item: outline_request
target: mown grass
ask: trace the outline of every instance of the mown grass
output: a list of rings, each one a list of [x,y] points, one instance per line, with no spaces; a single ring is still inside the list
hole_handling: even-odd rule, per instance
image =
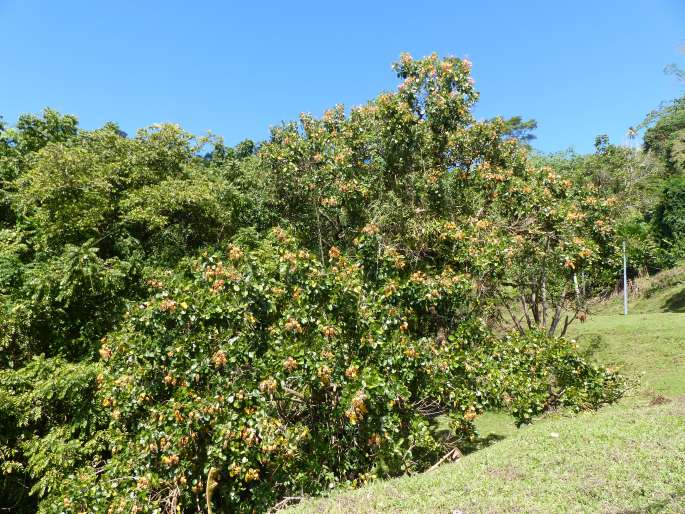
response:
[[[599,411],[573,415],[558,413],[548,416],[525,428],[516,429],[510,417],[503,413],[489,413],[478,419],[478,429],[484,440],[499,442],[431,472],[387,481],[378,481],[358,490],[333,492],[329,497],[306,500],[288,512],[450,512],[685,512],[685,272],[681,269],[663,274],[641,284],[640,297],[631,299],[629,317],[622,316],[622,298],[614,298],[601,305],[586,323],[575,325],[570,334],[589,358],[618,369],[635,383],[622,402]]]

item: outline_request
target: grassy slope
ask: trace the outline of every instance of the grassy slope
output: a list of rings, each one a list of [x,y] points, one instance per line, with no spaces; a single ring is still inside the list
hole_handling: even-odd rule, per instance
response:
[[[601,363],[618,368],[637,381],[635,388],[619,404],[594,412],[573,416],[558,414],[545,417],[531,426],[516,430],[506,414],[488,414],[479,420],[481,435],[502,441],[428,473],[386,481],[379,481],[356,491],[334,493],[328,498],[311,499],[295,507],[292,512],[650,512],[685,512],[685,272],[667,273],[641,286],[641,298],[631,302],[631,316],[623,318],[621,300],[617,298],[599,307],[596,314],[585,324],[575,326],[572,334],[586,352]]]

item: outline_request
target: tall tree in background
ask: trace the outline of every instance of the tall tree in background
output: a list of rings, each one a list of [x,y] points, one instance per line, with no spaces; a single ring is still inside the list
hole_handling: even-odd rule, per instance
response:
[[[529,149],[531,148],[531,142],[535,140],[537,137],[533,132],[537,129],[538,125],[537,121],[533,119],[525,120],[520,116],[515,116],[508,119],[503,119],[504,125],[503,137],[514,139]]]

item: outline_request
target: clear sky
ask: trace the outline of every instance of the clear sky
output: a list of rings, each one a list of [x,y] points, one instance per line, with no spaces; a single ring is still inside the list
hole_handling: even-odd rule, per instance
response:
[[[156,122],[172,121],[197,134],[211,130],[232,145],[245,138],[264,139],[270,127],[306,111],[319,116],[324,109],[338,103],[357,105],[398,84],[389,65],[405,50],[418,57],[434,52],[470,57],[481,98],[475,113],[479,117],[522,115],[539,120],[537,148],[548,152],[572,147],[579,151],[591,151],[595,135],[606,132],[615,143],[623,142],[626,130],[662,101],[681,95],[683,87],[662,71],[672,61],[685,67],[685,0],[539,0],[363,1],[259,2],[147,0],[0,0],[0,31],[3,47],[0,77],[0,115],[12,123],[20,112],[38,112],[46,105],[78,116],[84,128],[95,128],[112,119],[128,132]]]

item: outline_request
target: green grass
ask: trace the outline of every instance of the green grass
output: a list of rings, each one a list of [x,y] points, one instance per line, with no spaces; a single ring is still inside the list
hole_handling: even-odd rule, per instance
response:
[[[485,440],[501,440],[482,450],[470,454],[453,464],[446,464],[431,472],[374,483],[354,491],[334,491],[329,497],[308,499],[288,512],[445,512],[685,512],[685,270],[667,272],[641,284],[639,297],[631,299],[629,317],[622,316],[622,298],[614,298],[597,307],[594,314],[586,323],[574,325],[570,334],[589,358],[618,369],[634,381],[634,386],[620,403],[597,411],[573,416],[562,413],[550,415],[525,428],[515,429],[511,417],[503,413],[489,413],[478,419],[478,430]]]

